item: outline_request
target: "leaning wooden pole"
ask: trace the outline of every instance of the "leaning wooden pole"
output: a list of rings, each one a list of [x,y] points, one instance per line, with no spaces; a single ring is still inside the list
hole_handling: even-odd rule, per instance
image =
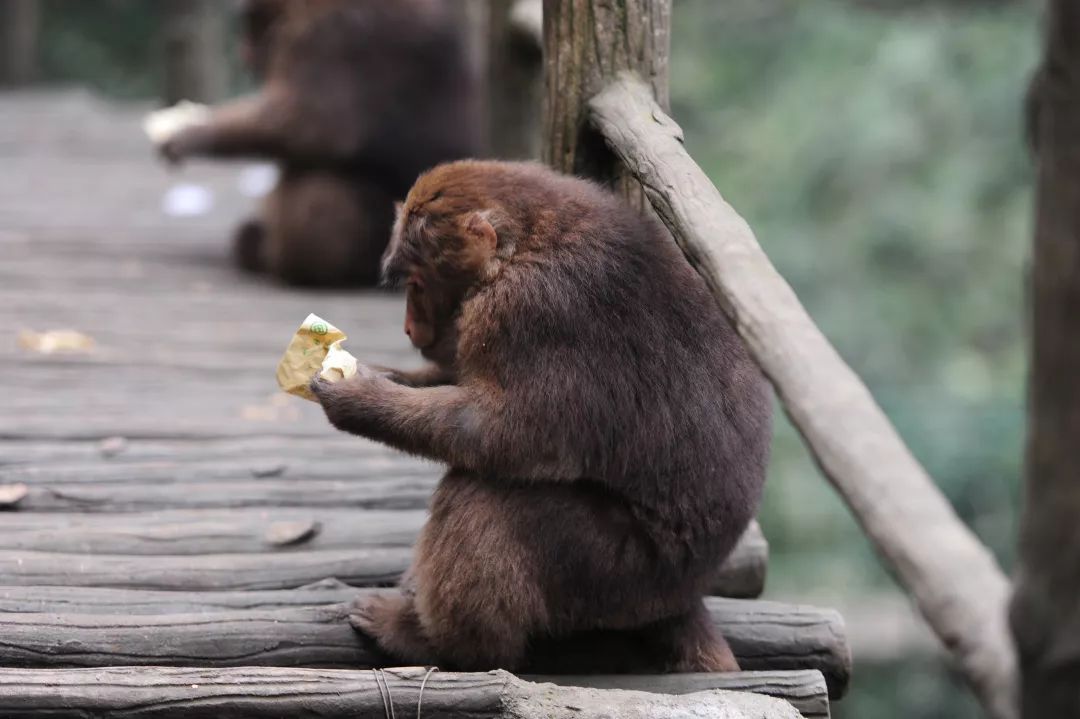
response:
[[[1034,146],[1037,169],[1037,194],[1032,276],[1032,338],[1025,504],[1021,528],[1016,593],[1011,614],[1020,662],[1022,715],[1026,718],[1080,715],[1080,643],[1076,640],[1080,619],[1080,534],[1077,530],[1080,519],[1080,392],[1080,236],[1080,103],[1080,8],[1074,0],[1054,0],[1049,3],[1044,60],[1030,91],[1029,134]]]
[[[886,563],[914,599],[991,716],[1002,719],[1015,716],[1014,655],[1006,624],[1009,583],[993,556],[955,514],[954,510],[902,441],[859,377],[840,358],[763,252],[745,221],[732,209],[684,149],[681,130],[653,99],[650,88],[635,77],[624,76],[588,102],[594,124],[620,159],[640,182],[657,213],[715,294],[778,393],[786,411],[824,473],[844,499]]]

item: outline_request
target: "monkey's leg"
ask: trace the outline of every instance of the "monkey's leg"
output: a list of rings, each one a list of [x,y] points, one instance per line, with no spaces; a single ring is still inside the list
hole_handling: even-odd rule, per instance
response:
[[[432,665],[437,663],[437,657],[422,629],[412,596],[404,592],[386,592],[375,596],[358,599],[350,609],[349,619],[354,628],[374,640],[381,649],[398,661],[409,664]]]
[[[532,546],[517,535],[512,503],[504,486],[469,473],[453,471],[443,478],[432,499],[430,517],[418,540],[409,579],[415,587],[416,612],[442,667],[462,670],[517,669],[522,665],[529,636],[546,624],[546,599],[536,579],[537,560]]]
[[[256,217],[252,217],[240,224],[233,235],[233,245],[232,249],[234,261],[239,268],[249,272],[259,272],[264,269],[263,256],[266,238],[266,227],[262,220]]]

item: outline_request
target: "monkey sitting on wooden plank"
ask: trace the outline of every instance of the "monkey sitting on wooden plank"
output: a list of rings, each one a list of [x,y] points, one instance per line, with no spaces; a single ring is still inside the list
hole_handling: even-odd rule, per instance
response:
[[[162,154],[174,163],[193,156],[267,158],[279,162],[281,178],[259,217],[242,224],[234,239],[234,255],[243,268],[265,271],[289,283],[308,285],[372,284],[378,280],[379,261],[388,238],[393,216],[393,200],[401,198],[420,172],[446,160],[476,155],[479,147],[478,89],[449,0],[247,0],[242,9],[244,57],[263,83],[257,94],[216,107],[208,121],[187,127],[162,145]]]
[[[357,377],[331,384],[317,379],[311,387],[335,427],[450,466],[432,499],[431,512],[401,590],[355,607],[351,621],[397,661],[467,670],[682,671],[734,671],[738,666],[726,642],[712,628],[702,602],[719,566],[757,511],[772,432],[767,384],[708,288],[661,227],[597,185],[529,163],[463,161],[442,165],[421,176],[400,208],[383,264],[385,278],[406,285],[405,332],[433,366],[410,374],[362,366]]]

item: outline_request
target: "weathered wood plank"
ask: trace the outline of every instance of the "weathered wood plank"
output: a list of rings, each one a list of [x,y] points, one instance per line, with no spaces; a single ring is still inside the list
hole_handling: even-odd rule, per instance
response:
[[[426,514],[418,509],[397,511],[321,509],[313,511],[244,508],[227,512],[185,512],[121,515],[24,514],[17,512],[4,514],[5,532],[0,535],[0,583],[12,585],[53,585],[130,587],[186,590],[216,588],[295,587],[333,575],[355,585],[386,584],[384,571],[403,572],[409,556],[406,550],[394,555],[402,564],[385,564],[385,555],[368,556],[365,550],[384,548],[410,549]],[[725,597],[756,597],[763,589],[767,564],[768,545],[756,523],[751,525],[730,556],[724,561],[713,591]]]
[[[798,719],[797,706],[817,707],[820,699],[809,703],[804,698],[819,689],[812,675],[758,677],[753,674],[714,675],[700,680],[702,686],[717,691],[665,694],[662,677],[654,693],[578,688],[528,682],[501,671],[470,674],[432,672],[424,668],[391,668],[381,672],[274,668],[201,669],[120,667],[100,670],[0,670],[0,713],[7,719],[80,719],[121,716],[131,719],[263,719],[267,717],[318,717],[322,719],[350,719],[390,715],[441,717],[445,719],[614,719],[665,716],[705,716],[715,719]],[[770,697],[741,691],[753,687],[774,690],[778,696]],[[641,688],[651,688],[648,679],[642,677]],[[803,716],[820,717],[828,714],[810,713]]]
[[[436,464],[411,459],[404,455],[373,451],[360,455],[354,454],[339,459],[333,455],[299,461],[284,456],[269,454],[262,459],[240,460],[221,459],[179,462],[165,460],[138,462],[108,462],[41,465],[23,465],[0,467],[0,483],[23,483],[40,486],[102,483],[106,484],[139,483],[159,485],[180,482],[189,483],[241,481],[256,478],[287,478],[301,482],[313,479],[326,480],[361,480],[373,476],[393,480],[431,479],[440,476],[444,470]]]
[[[269,554],[237,554],[136,557],[120,555],[82,555],[27,551],[0,551],[0,581],[9,586],[42,585],[76,587],[119,587],[136,589],[209,590],[255,590],[299,587],[327,577],[334,577],[354,586],[388,586],[394,584],[411,561],[411,549],[407,547],[363,547],[347,550],[326,550]]]
[[[255,507],[311,507],[377,509],[413,509],[425,507],[438,478],[430,476],[399,478],[373,477],[360,480],[335,480],[253,479],[245,481],[192,482],[160,484],[106,483],[53,484],[42,486],[30,486],[28,495],[17,506],[18,511],[51,512],[126,512],[174,509],[197,509]]]
[[[111,454],[104,454],[102,440],[57,440],[45,438],[13,439],[0,443],[0,465],[6,469],[29,465],[43,472],[54,466],[116,467],[126,463],[155,462],[189,463],[223,461],[248,461],[254,466],[270,461],[285,461],[291,465],[319,461],[331,456],[341,461],[387,455],[402,457],[401,453],[379,444],[344,434],[328,434],[316,437],[291,437],[266,434],[247,437],[190,440],[179,438],[120,438],[122,445]]]
[[[526,675],[521,678],[531,681],[552,683],[567,686],[636,690],[668,694],[681,694],[716,689],[746,691],[782,699],[793,705],[805,719],[830,719],[830,705],[824,678],[819,672],[812,670],[766,671],[717,674],[695,673],[659,675]]]
[[[325,600],[349,598],[350,589],[329,581],[315,587],[281,592],[182,593],[171,597],[165,592],[107,592],[103,590],[68,589],[74,596],[66,599],[41,588],[6,588],[0,594],[5,605],[48,609],[64,607],[65,612],[15,612],[0,614],[0,665],[31,667],[135,665],[228,666],[247,665],[341,667],[373,666],[381,660],[376,650],[347,623],[345,603],[328,604]],[[706,603],[716,627],[727,639],[744,670],[816,670],[822,672],[834,698],[845,691],[850,672],[850,659],[842,620],[836,611],[763,601],[709,598]],[[125,600],[147,612],[157,608],[171,613],[105,614],[79,611],[109,609]],[[351,589],[351,597],[361,596],[366,590]]]
[[[426,517],[424,510],[351,510],[331,508],[238,508],[223,510],[184,510],[123,514],[9,512],[0,519],[4,529],[0,534],[0,549],[86,554],[154,555],[190,555],[320,550],[378,546],[412,546]],[[285,541],[279,532],[300,526],[312,528],[292,541]]]

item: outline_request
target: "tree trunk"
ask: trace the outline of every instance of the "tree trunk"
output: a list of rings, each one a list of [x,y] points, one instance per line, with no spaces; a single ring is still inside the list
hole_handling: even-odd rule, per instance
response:
[[[540,21],[542,10],[541,0],[492,0],[491,7],[488,57],[489,117],[492,151],[495,157],[506,159],[538,159],[540,155],[540,132],[543,85],[542,80],[542,29]]]
[[[12,86],[26,84],[36,79],[37,71],[40,12],[39,0],[0,0],[0,86]]]
[[[228,82],[227,74],[228,66],[225,55],[225,21],[222,4],[214,0],[165,0],[163,7],[163,23],[165,63],[164,100],[170,105],[182,100],[210,103],[221,99],[226,95]]]
[[[1080,716],[1080,495],[1080,241],[1080,7],[1075,0],[1054,0],[1049,6],[1045,59],[1031,91],[1031,136],[1037,152],[1037,198],[1032,281],[1033,319],[1025,507],[1021,530],[1017,586],[1011,616],[1021,667],[1021,705],[1023,717]]]
[[[603,139],[588,123],[587,101],[623,71],[634,72],[648,83],[657,102],[666,110],[669,103],[668,61],[669,57],[671,0],[544,0],[543,12],[545,85],[544,122],[544,160],[558,170],[592,178],[613,188],[641,210],[649,206],[637,182],[606,146]]]

